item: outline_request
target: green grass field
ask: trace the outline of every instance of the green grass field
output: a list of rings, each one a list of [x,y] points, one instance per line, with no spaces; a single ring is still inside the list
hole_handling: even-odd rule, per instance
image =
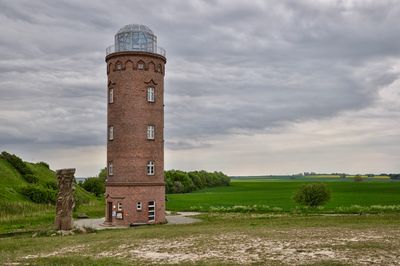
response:
[[[217,207],[221,206],[226,207],[239,206],[265,205],[282,209],[284,211],[291,211],[295,209],[296,205],[292,198],[295,191],[301,186],[308,182],[299,180],[286,180],[282,181],[263,179],[243,180],[234,180],[229,187],[219,187],[207,189],[187,194],[174,194],[168,195],[167,209],[174,211],[208,210],[212,207]],[[334,210],[340,207],[349,207],[354,205],[358,205],[368,207],[374,205],[400,205],[400,182],[369,182],[365,181],[361,182],[354,182],[330,181],[326,183],[331,193],[332,197],[323,210]]]

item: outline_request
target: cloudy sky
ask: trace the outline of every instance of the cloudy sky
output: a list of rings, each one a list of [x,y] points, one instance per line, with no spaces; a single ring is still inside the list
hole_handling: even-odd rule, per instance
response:
[[[124,25],[133,23],[146,24],[158,35],[158,43],[167,50],[165,97],[165,167],[186,170],[196,169],[219,170],[231,175],[289,174],[305,171],[363,173],[400,172],[400,0],[336,1],[297,0],[261,1],[151,1],[93,1],[71,0],[62,1],[0,0],[0,149],[18,154],[28,161],[48,161],[53,169],[68,167],[77,167],[77,176],[94,176],[106,164],[106,81],[105,48],[113,43],[113,35]]]

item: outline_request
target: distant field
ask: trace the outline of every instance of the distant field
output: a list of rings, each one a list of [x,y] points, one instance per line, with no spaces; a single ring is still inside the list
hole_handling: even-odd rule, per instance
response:
[[[340,175],[322,174],[317,175],[295,176],[290,175],[266,176],[237,176],[231,177],[231,180],[234,181],[251,182],[255,180],[262,181],[322,181],[326,182],[333,181],[349,182],[353,182],[355,175],[348,175],[344,178],[340,178]],[[364,181],[390,181],[390,177],[386,175],[382,175],[369,177],[365,175],[360,175]]]
[[[204,210],[208,210],[213,207],[226,207],[239,206],[266,205],[279,208],[283,211],[291,211],[295,209],[296,205],[292,198],[295,191],[301,186],[309,182],[301,180],[251,179],[234,179],[230,187],[220,187],[207,189],[188,194],[174,194],[168,195],[167,209],[174,211]],[[331,180],[326,183],[332,194],[332,200],[325,206],[325,210],[333,210],[342,207],[349,207],[353,205],[367,206],[378,205],[400,205],[400,182],[380,181],[370,182],[366,181],[360,182],[355,182],[335,181]]]

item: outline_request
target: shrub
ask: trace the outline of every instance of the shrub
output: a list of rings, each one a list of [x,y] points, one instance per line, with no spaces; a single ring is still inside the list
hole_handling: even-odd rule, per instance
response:
[[[14,154],[10,154],[5,151],[4,150],[1,154],[3,158],[9,162],[22,176],[29,174],[33,174],[33,173],[28,167],[22,160],[22,159],[17,156]]]
[[[56,181],[48,181],[45,183],[45,187],[49,189],[56,190],[54,191],[58,190],[58,185]]]
[[[395,180],[400,180],[400,174],[389,174],[390,179]]]
[[[330,192],[325,184],[319,183],[315,184],[311,184],[303,185],[295,194],[293,198],[298,204],[307,206],[312,207],[316,207],[325,204],[330,198]]]
[[[90,177],[92,178],[87,178],[81,185],[81,187],[85,189],[85,190],[94,194],[97,196],[100,196],[104,194],[105,192],[105,179],[97,177]]]
[[[38,162],[37,165],[40,165],[46,167],[48,169],[50,169],[49,164],[45,162],[41,161],[42,162]]]
[[[361,175],[355,175],[354,178],[355,183],[356,182],[360,182],[364,180],[363,179]]]
[[[54,204],[56,200],[56,191],[48,189],[45,189],[39,186],[35,186],[29,185],[31,186],[26,186],[21,188],[21,194],[22,194],[32,201],[36,203],[52,203]]]
[[[35,175],[31,174],[27,174],[23,175],[23,178],[29,183],[37,183],[39,180]]]

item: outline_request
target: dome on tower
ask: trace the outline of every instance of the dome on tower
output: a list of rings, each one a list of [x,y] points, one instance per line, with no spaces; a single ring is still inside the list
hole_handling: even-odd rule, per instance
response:
[[[116,33],[114,46],[107,48],[107,55],[114,52],[133,51],[141,51],[160,54],[165,56],[165,50],[157,46],[157,38],[149,27],[139,24],[130,24],[123,27]]]
[[[150,28],[144,25],[138,24],[129,24],[127,25],[126,25],[119,30],[117,34],[131,32],[142,32],[147,33],[151,35],[155,35],[154,34]]]

